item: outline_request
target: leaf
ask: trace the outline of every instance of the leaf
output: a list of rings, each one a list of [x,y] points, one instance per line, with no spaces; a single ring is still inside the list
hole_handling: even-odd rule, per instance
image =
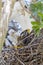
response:
[[[38,29],[39,31],[40,27],[41,26],[34,26],[32,27],[35,32],[37,32]]]
[[[40,22],[32,21],[31,23],[33,26],[38,25],[40,25]]]
[[[40,29],[40,27],[38,26],[34,26],[32,27],[36,35],[39,35]]]
[[[34,30],[36,34],[39,33],[41,23],[39,22],[38,22],[35,21],[31,22],[33,30]]]
[[[38,21],[33,21],[31,22],[33,30],[34,30],[36,34],[39,34],[41,28],[42,30],[43,26],[43,4],[42,0],[38,1],[40,0],[38,0],[34,3],[31,3],[30,5],[30,9],[32,13],[32,14],[36,19],[35,20],[37,19]]]
[[[42,20],[40,27],[41,28],[43,28],[43,22]]]
[[[40,1],[42,0],[38,1],[40,0],[36,1],[36,3],[31,3],[30,5],[30,9],[32,13],[36,18],[39,22],[41,20],[39,15],[38,14],[40,11],[42,14],[43,10],[43,3]]]
[[[38,15],[39,17],[43,19],[43,13],[39,12]]]

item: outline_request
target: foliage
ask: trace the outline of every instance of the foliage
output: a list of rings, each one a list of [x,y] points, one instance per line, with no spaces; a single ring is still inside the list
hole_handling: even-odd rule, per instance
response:
[[[30,5],[30,9],[32,13],[32,15],[38,20],[36,21],[37,20],[30,22],[32,23],[32,27],[36,34],[39,34],[41,28],[42,30],[43,26],[43,1],[42,3],[43,0],[39,1],[34,2],[36,3],[31,3]]]
[[[32,22],[32,27],[36,34],[39,34],[41,28],[42,30],[43,26],[43,21],[41,22],[32,21],[31,24]]]

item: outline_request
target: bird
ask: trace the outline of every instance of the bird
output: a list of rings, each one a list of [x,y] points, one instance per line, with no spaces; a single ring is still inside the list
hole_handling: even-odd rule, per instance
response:
[[[15,40],[17,40],[15,39],[16,36],[19,36],[22,30],[22,28],[21,25],[17,22],[15,20],[12,20],[9,22],[9,25],[8,25],[8,30],[5,38],[4,45],[3,46],[5,49],[7,46],[13,46],[16,45],[16,41]],[[15,39],[13,43],[13,39]],[[17,35],[15,36],[15,35]],[[14,42],[15,42],[15,43]]]

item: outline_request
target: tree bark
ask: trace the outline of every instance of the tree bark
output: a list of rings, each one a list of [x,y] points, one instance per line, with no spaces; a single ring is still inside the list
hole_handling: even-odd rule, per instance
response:
[[[0,22],[2,22],[2,27],[1,30],[2,30],[2,35],[0,39],[0,52],[3,46],[3,44],[5,40],[5,37],[8,29],[8,24],[11,16],[14,5],[15,4],[16,0],[11,0],[11,1],[6,0],[6,1],[3,7],[3,10],[2,10],[2,7],[1,7],[2,5],[0,6],[0,12],[2,10],[1,15],[3,15],[1,16]],[[2,4],[1,0],[0,0],[0,4]],[[8,9],[6,9],[8,7]],[[9,9],[9,11],[7,11]],[[8,5],[10,5],[8,6]],[[10,4],[9,3],[10,3]],[[7,12],[6,11],[7,11]]]

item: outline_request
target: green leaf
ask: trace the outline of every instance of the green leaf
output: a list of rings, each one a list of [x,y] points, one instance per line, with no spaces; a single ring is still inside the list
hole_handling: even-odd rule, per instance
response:
[[[40,29],[40,27],[38,26],[34,26],[32,27],[36,35],[39,35]]]
[[[43,22],[42,20],[40,27],[41,28],[43,28]]]
[[[43,19],[43,13],[39,12],[38,15],[39,17]]]
[[[32,21],[31,23],[33,26],[40,25],[40,22]]]
[[[38,29],[39,31],[40,27],[41,26],[34,26],[32,27],[34,31],[35,29],[36,33]]]
[[[43,26],[43,2],[40,2],[43,0],[38,1],[40,0],[36,1],[35,3],[31,3],[30,5],[30,9],[32,13],[32,14],[36,19],[35,20],[37,19],[38,21],[33,21],[31,22],[33,30],[34,30],[36,34],[39,34],[41,28],[42,30]]]
[[[39,12],[43,13],[43,2],[41,2],[41,0],[40,1],[36,1],[36,3],[32,3],[30,4],[30,9],[33,15],[36,17],[37,20],[39,21],[42,20],[43,15],[41,14],[41,16],[41,17]],[[42,17],[41,16],[42,16]],[[41,19],[40,18],[41,18]]]
[[[32,22],[31,22],[33,30],[34,30],[37,35],[39,32],[41,23],[39,22],[34,21]]]

